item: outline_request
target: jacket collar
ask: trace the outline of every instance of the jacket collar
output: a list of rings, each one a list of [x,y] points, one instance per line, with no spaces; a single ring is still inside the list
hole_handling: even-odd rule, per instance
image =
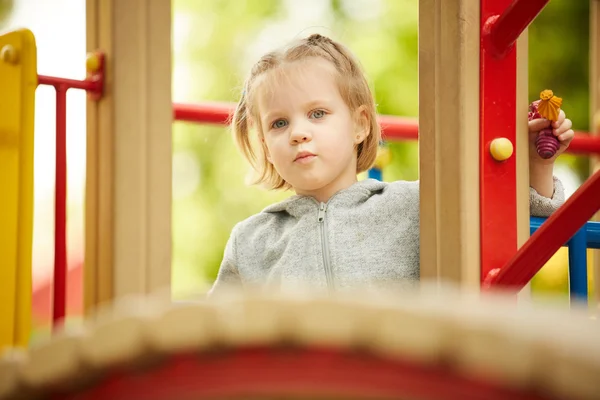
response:
[[[374,195],[381,192],[387,185],[388,183],[369,178],[355,183],[351,186],[336,193],[328,200],[327,204],[339,208],[351,208],[364,202]],[[319,203],[316,199],[310,196],[300,195],[293,195],[288,198],[280,202],[271,205],[265,208],[262,212],[267,213],[273,213],[286,212],[292,216],[299,217],[308,212],[317,210]]]

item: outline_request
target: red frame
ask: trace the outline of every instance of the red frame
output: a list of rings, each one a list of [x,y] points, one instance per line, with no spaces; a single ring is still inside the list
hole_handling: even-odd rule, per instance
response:
[[[99,67],[97,71],[88,74],[86,80],[74,80],[42,75],[38,75],[38,85],[46,85],[54,87],[56,94],[56,148],[55,171],[55,222],[54,261],[54,282],[52,315],[53,329],[59,328],[66,315],[67,251],[67,238],[66,225],[67,215],[66,211],[67,195],[67,158],[66,117],[67,110],[66,99],[68,89],[85,89],[91,99],[97,100],[102,96],[104,88],[104,57],[103,53],[98,53],[99,61]]]
[[[510,260],[506,265],[501,268],[490,271],[485,278],[484,287],[499,286],[510,287],[517,290],[521,290],[557,251],[562,246],[600,209],[600,171],[597,171],[594,175],[586,180],[578,189],[556,212],[552,214]]]
[[[288,395],[313,397],[350,397],[354,399],[389,399],[408,398],[415,399],[508,400],[540,400],[549,398],[525,389],[521,390],[512,389],[491,383],[467,378],[441,366],[424,366],[418,363],[381,358],[358,352],[328,349],[299,349],[274,347],[233,349],[212,354],[189,354],[174,355],[146,368],[112,368],[105,380],[88,389],[81,389],[76,394],[52,396],[53,400],[98,400],[113,399],[164,400],[173,398],[218,399],[249,398],[268,398]]]
[[[510,0],[481,0],[480,77],[480,240],[481,262],[481,281],[492,270],[503,266],[517,250],[516,174],[516,110],[516,49],[513,47],[507,51],[505,57],[497,58],[495,52],[491,50],[489,38],[490,32],[500,13],[510,4]],[[515,151],[511,157],[501,162],[494,160],[490,153],[490,145],[493,140],[504,137],[510,141]]]
[[[511,48],[521,34],[537,16],[549,2],[549,0],[515,0],[507,7],[494,24],[494,29],[490,32],[489,39],[489,49],[498,57],[503,57]]]
[[[497,270],[507,263],[517,250],[516,169],[516,154],[519,150],[516,145],[516,85],[517,63],[515,42],[522,32],[547,4],[547,0],[481,0],[480,80],[480,217],[481,283],[492,270]],[[497,138],[507,138],[513,145],[513,155],[505,161],[498,162],[490,155],[490,143]]]

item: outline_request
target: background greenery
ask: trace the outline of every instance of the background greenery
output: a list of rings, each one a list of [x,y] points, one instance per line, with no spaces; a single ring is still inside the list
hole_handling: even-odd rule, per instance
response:
[[[418,117],[418,4],[417,0],[346,1],[338,0],[305,2],[248,0],[243,2],[222,0],[217,2],[186,0],[174,0],[176,15],[184,14],[190,29],[184,37],[175,36],[177,50],[174,56],[175,66],[185,65],[189,71],[174,82],[175,100],[195,102],[208,100],[237,101],[239,87],[250,64],[264,51],[293,37],[315,31],[331,35],[347,44],[360,58],[372,82],[380,113]],[[174,138],[175,159],[174,177],[183,180],[185,174],[197,174],[195,189],[180,197],[176,193],[174,207],[174,268],[173,276],[175,293],[183,296],[187,293],[206,289],[215,278],[228,234],[235,223],[260,210],[269,203],[285,196],[245,185],[246,165],[240,158],[227,131],[222,128],[176,123]],[[588,64],[589,6],[588,1],[552,0],[530,27],[530,99],[536,99],[542,89],[550,88],[565,99],[564,108],[578,130],[588,130]],[[386,180],[418,178],[418,151],[416,142],[392,143],[394,163],[384,171]],[[563,248],[533,282],[535,290],[567,292],[567,251]],[[563,156],[560,160],[574,169],[582,180],[588,173],[588,157]]]
[[[418,0],[174,0],[173,46],[174,79],[173,86],[174,100],[179,102],[236,101],[245,73],[260,54],[297,36],[316,31],[332,36],[346,43],[360,58],[372,83],[380,113],[418,117]],[[286,193],[269,192],[245,184],[248,169],[235,148],[228,131],[224,127],[174,123],[173,197],[173,287],[176,298],[207,291],[216,276],[225,243],[234,224],[260,210],[268,204],[286,197]],[[587,131],[589,118],[588,103],[589,90],[588,69],[589,1],[552,0],[530,28],[529,67],[530,78],[529,93],[531,101],[546,87],[565,99],[563,107],[573,121],[575,129]],[[384,172],[385,180],[418,179],[418,154],[416,142],[391,143],[394,161]],[[562,249],[534,281],[535,290],[566,292],[567,285],[566,250]],[[563,156],[559,162],[572,168],[582,180],[588,173],[588,157]],[[0,27],[13,6],[13,0],[0,0]]]

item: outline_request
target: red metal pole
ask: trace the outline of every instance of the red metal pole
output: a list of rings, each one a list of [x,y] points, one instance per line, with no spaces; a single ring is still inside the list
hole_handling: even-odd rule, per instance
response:
[[[38,84],[43,85],[48,85],[56,87],[60,86],[66,88],[71,88],[85,90],[91,92],[97,92],[101,87],[101,82],[97,80],[78,80],[55,77],[42,75],[38,75]]]
[[[173,103],[174,120],[182,122],[205,123],[224,125],[229,124],[235,105],[231,103],[224,103],[214,102],[210,103],[205,102],[192,104]],[[418,123],[416,118],[401,117],[386,115],[379,115],[378,117],[386,140],[418,140]],[[576,132],[576,135],[566,152],[571,153],[583,154],[594,153],[600,154],[600,137],[594,137],[584,132]]]
[[[65,317],[66,299],[66,281],[67,267],[66,234],[66,202],[67,180],[66,143],[66,94],[68,87],[63,84],[55,84],[56,96],[56,158],[55,163],[56,167],[55,174],[55,231],[54,276],[53,307],[53,327],[56,328]]]
[[[229,124],[234,110],[235,104],[214,102],[204,103],[198,104],[189,104],[173,103],[174,119],[178,121],[204,123],[220,124],[224,125]],[[416,140],[418,137],[418,125],[416,119],[391,116],[378,116],[384,136],[388,139],[405,140]]]
[[[550,0],[514,0],[504,11],[500,16],[496,15],[490,16],[486,23],[486,31],[489,35],[489,48],[495,56],[500,57],[505,56],[521,34],[537,16]]]
[[[585,154],[595,153],[596,154],[600,154],[600,136],[591,136],[590,134],[582,132],[575,132],[575,136],[566,152],[570,153]]]
[[[489,287],[509,286],[517,290],[522,289],[557,251],[562,246],[600,209],[600,171],[597,171],[593,176],[587,179],[569,199],[541,225],[531,237],[506,264],[500,268],[492,270],[485,278],[484,287]]]
[[[189,122],[208,123],[227,125],[230,121],[233,114],[235,105],[231,103],[206,102],[199,104],[189,104],[173,103],[174,119],[177,121]]]
[[[71,88],[85,90],[90,98],[94,100],[99,100],[103,94],[104,86],[104,57],[103,53],[98,52],[89,54],[86,64],[87,74],[86,80],[76,80],[42,75],[38,75],[38,85],[45,85],[54,86],[56,93],[56,132],[55,187],[55,228],[54,251],[53,310],[52,308],[53,329],[59,327],[66,315],[66,293],[67,259],[66,227],[67,213],[66,207],[67,199],[67,154],[66,131],[66,92]]]
[[[378,119],[382,130],[383,140],[418,140],[418,123],[416,119],[383,115],[379,115]]]
[[[225,125],[230,123],[234,110],[235,105],[231,103],[217,102],[202,102],[204,103],[193,104],[173,103],[174,119],[178,121],[204,123],[221,124]],[[416,140],[418,136],[418,125],[416,119],[382,115],[378,117],[385,136],[396,139],[407,139]]]
[[[487,28],[488,17],[501,13],[510,4],[510,0],[481,0],[480,85],[480,210],[480,230],[481,282],[490,270],[502,267],[515,253],[517,248],[516,165],[515,153],[519,151],[516,146],[516,52],[513,47],[504,58],[496,58],[488,51],[484,33]],[[511,142],[514,149],[513,154],[508,159],[499,161],[493,158],[490,151],[491,142],[496,139],[506,139]]]

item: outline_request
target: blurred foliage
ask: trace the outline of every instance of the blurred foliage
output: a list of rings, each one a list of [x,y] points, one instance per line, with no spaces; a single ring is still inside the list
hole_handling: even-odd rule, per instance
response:
[[[549,88],[553,90],[555,94],[563,98],[563,108],[565,112],[573,122],[573,129],[583,131],[589,131],[590,116],[589,111],[589,56],[590,2],[586,0],[573,1],[569,0],[551,0],[529,28],[529,97],[533,100],[539,98],[539,93],[544,89]],[[576,171],[581,179],[585,179],[589,172],[589,157],[563,155],[559,161],[566,163]]]
[[[537,295],[545,295],[562,296],[567,297],[569,292],[568,265],[568,249],[563,247],[548,261],[544,267],[531,282],[532,291]],[[590,301],[592,303],[595,295],[593,281],[593,270],[592,266],[596,250],[588,249],[587,253],[588,261],[588,266],[587,270],[589,294]]]
[[[589,57],[590,1],[551,0],[529,28],[529,98],[533,100],[539,98],[539,94],[543,89],[550,88],[557,95],[563,98],[563,110],[573,122],[573,129],[588,132],[590,127],[589,97],[590,93],[589,76]],[[562,247],[549,261],[530,283],[535,293],[568,293],[568,250]],[[589,174],[589,157],[563,154],[558,161],[566,164],[575,171],[581,180],[585,180]],[[592,251],[588,251],[588,258],[590,267]],[[592,270],[588,267],[588,277],[592,278]]]
[[[8,19],[12,12],[14,7],[14,1],[16,0],[0,0],[0,29],[2,29],[4,25],[4,24]]]
[[[418,117],[418,0],[308,0],[304,1],[228,0],[212,1],[174,0],[174,100],[180,102],[222,101],[235,102],[245,74],[262,53],[295,37],[317,32],[329,35],[347,44],[360,59],[373,86],[380,113]],[[221,127],[176,123],[174,132],[173,191],[174,195],[173,222],[174,239],[173,280],[174,295],[180,297],[208,289],[217,273],[226,241],[234,224],[257,212],[270,203],[286,197],[288,193],[269,192],[245,183],[248,169],[234,146],[228,130]],[[587,1],[552,0],[530,28],[530,69],[529,98],[535,100],[543,88],[551,88],[564,99],[564,108],[578,130],[588,130],[588,21],[589,6]],[[384,171],[386,180],[418,179],[418,149],[415,141],[390,144],[394,162]],[[561,268],[549,267],[540,274],[535,287],[565,290],[566,286],[566,263]],[[576,169],[582,178],[587,175],[587,159],[564,156],[563,160]]]

